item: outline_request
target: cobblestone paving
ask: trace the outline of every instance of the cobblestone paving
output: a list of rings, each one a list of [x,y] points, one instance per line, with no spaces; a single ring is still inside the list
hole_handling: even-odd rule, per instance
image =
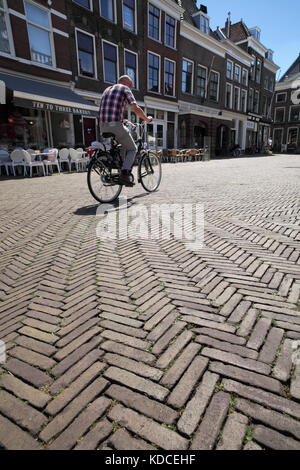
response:
[[[275,156],[271,157],[165,165],[163,182],[160,191],[153,195],[146,195],[140,186],[124,192],[130,198],[129,205],[169,202],[199,202],[205,204],[205,248],[192,253],[181,240],[147,240],[100,241],[96,236],[96,206],[87,189],[85,174],[69,174],[44,178],[1,180],[0,268],[0,338],[7,346],[7,361],[0,369],[0,447],[7,449],[165,449],[169,450],[202,449],[300,449],[300,367],[292,363],[293,343],[300,339],[300,199],[300,156]]]

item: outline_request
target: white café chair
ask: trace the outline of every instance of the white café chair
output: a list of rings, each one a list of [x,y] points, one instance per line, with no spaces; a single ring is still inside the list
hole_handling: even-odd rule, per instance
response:
[[[28,167],[30,170],[30,177],[32,177],[32,169],[35,168],[42,168],[44,176],[45,176],[45,171],[44,166],[42,162],[34,161],[35,157],[35,154],[31,155],[25,150],[16,150],[11,153],[11,158],[13,162],[13,167],[18,166],[23,166],[24,168],[24,176],[26,176],[26,171]]]
[[[90,159],[89,158],[85,152],[84,149],[80,148],[77,149],[77,150],[81,155],[81,159],[82,167],[83,165],[86,169],[86,167]]]
[[[56,166],[59,174],[60,172],[60,168],[58,160],[58,150],[53,148],[48,148],[43,151],[43,153],[47,153],[48,154],[47,159],[42,161],[42,162],[45,167],[47,176],[48,176],[49,173],[48,170],[50,166],[52,171],[53,171],[53,166]]]
[[[70,173],[71,171],[71,167],[70,158],[69,160],[70,153],[69,149],[65,148],[64,148],[59,151],[59,159],[60,171],[62,171],[62,164],[65,163],[68,165],[69,171]]]
[[[82,153],[72,148],[70,150],[70,161],[71,169],[73,164],[74,164],[77,171],[78,173],[79,169],[82,169],[82,164],[83,166],[82,159]]]
[[[6,171],[7,176],[9,176],[9,168],[12,168],[14,174],[15,174],[14,171],[13,164],[9,156],[9,154],[8,152],[4,150],[0,150],[0,174],[1,176],[2,172],[1,168],[4,167]]]

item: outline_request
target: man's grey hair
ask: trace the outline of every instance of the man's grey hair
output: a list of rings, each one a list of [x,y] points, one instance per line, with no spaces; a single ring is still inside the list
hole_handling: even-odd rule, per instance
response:
[[[120,77],[118,81],[119,85],[120,84],[132,83],[132,79],[127,75],[124,75]]]

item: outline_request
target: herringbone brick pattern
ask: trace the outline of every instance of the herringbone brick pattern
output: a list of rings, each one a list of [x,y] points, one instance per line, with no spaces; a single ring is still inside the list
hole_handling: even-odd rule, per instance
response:
[[[221,450],[300,449],[300,367],[292,363],[293,342],[300,339],[300,178],[300,161],[298,156],[270,157],[164,166],[164,179],[159,193],[147,196],[139,186],[126,192],[131,206],[141,203],[148,207],[153,203],[205,203],[205,246],[193,252],[183,240],[165,239],[100,241],[96,236],[96,206],[88,193],[85,174],[54,176],[46,180],[39,178],[1,182],[0,255],[0,339],[6,343],[8,359],[0,370],[0,449],[68,449],[185,450],[216,449]]]

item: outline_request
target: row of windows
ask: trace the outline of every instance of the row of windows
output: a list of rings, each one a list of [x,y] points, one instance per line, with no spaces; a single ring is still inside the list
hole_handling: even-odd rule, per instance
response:
[[[257,90],[255,90],[252,88],[249,89],[248,98],[248,111],[251,112],[258,114],[259,114],[259,108],[260,96],[260,92]]]
[[[197,65],[196,74],[196,87],[195,94],[200,97],[204,99],[208,99],[217,103],[219,99],[219,94],[220,76],[219,72],[212,70],[209,72],[207,68],[201,65]],[[188,59],[183,59],[182,64],[182,92],[188,94],[194,94],[194,63]]]
[[[234,87],[234,91],[233,89],[233,85],[228,83],[226,85],[226,101],[225,105],[227,109],[232,109],[235,111],[240,111],[246,113],[247,111],[247,91],[243,89],[242,90],[238,87]]]
[[[136,7],[136,0],[122,0],[123,27],[128,30],[135,33],[137,32],[136,19],[137,14]],[[114,23],[117,23],[117,17],[116,0],[99,0],[100,16]],[[73,2],[91,11],[93,10],[93,0],[73,0]]]
[[[253,57],[253,61],[252,59],[250,70],[250,75],[249,73],[250,80],[255,81],[259,84],[261,83],[262,65],[262,61],[254,56]]]
[[[226,78],[229,80],[233,80],[238,83],[240,83],[245,86],[248,86],[248,70],[243,68],[243,70],[240,65],[236,64],[229,60],[227,60]]]
[[[291,122],[295,122],[300,121],[300,106],[291,106],[289,110],[289,121]],[[274,118],[275,122],[285,122],[286,116],[286,109],[284,108],[276,108],[275,110],[275,114]]]
[[[161,41],[161,10],[155,6],[150,3],[148,5],[148,37],[157,41]],[[166,13],[165,20],[165,39],[164,41],[167,46],[172,48],[176,48],[176,20],[168,15]]]

